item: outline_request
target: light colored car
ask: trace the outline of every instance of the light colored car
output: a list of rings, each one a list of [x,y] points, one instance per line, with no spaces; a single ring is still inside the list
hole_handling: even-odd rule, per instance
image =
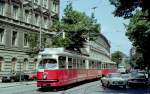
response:
[[[118,68],[118,72],[122,73],[126,73],[126,70],[124,66],[119,66]]]
[[[128,81],[131,76],[131,74],[129,73],[127,74],[121,74],[122,78],[126,80],[126,83]]]
[[[123,86],[121,87],[126,88],[126,83],[128,82],[124,79],[122,77],[120,73],[111,73],[106,76],[101,78],[102,87],[103,86],[109,87],[112,86]]]

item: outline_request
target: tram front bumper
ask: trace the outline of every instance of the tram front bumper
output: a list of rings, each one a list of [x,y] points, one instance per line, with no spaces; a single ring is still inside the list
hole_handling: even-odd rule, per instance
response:
[[[49,87],[53,85],[51,84],[54,84],[58,82],[58,80],[38,80],[37,83],[37,87]]]

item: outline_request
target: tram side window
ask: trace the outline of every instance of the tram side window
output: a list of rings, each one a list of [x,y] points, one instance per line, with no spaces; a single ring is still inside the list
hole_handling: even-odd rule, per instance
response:
[[[85,60],[80,60],[80,69],[85,69]]]
[[[103,67],[106,68],[106,64],[103,64]]]
[[[80,61],[81,60],[77,59],[77,69],[80,69]]]
[[[107,67],[110,68],[110,64],[108,64]]]
[[[72,58],[68,58],[68,68],[71,69],[72,69]]]
[[[83,60],[79,60],[79,63],[80,67],[78,68],[82,69],[83,66],[82,61]]]
[[[95,66],[94,61],[90,61],[89,63],[90,69],[94,69],[95,68],[94,64]]]
[[[72,66],[73,69],[76,69],[76,59],[74,57],[72,63],[73,63]]]
[[[107,63],[106,66],[107,70],[109,68]]]
[[[66,67],[66,57],[62,56],[59,56],[59,68],[61,69],[65,69]]]
[[[102,64],[102,69],[104,69],[104,64]]]
[[[112,65],[113,64],[110,64],[110,68],[113,68]]]
[[[95,67],[95,64],[93,60],[92,62],[92,69],[96,68]]]
[[[98,62],[97,67],[99,69],[101,69],[101,62]]]
[[[82,63],[82,68],[85,69],[85,64],[86,64],[84,59]]]
[[[95,61],[94,64],[94,69],[97,69],[98,65],[97,67],[97,61]]]
[[[92,63],[93,62],[89,61],[89,69],[92,69]]]

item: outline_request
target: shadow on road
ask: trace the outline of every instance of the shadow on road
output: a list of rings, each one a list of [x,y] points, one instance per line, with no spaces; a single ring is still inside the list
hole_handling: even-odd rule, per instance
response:
[[[42,92],[52,92],[65,91],[72,88],[77,87],[84,84],[96,81],[98,80],[96,79],[92,80],[91,80],[79,82],[67,85],[68,86],[55,87],[48,87],[38,88],[37,91]]]
[[[124,94],[150,94],[150,87],[129,87],[125,88],[117,87],[109,87],[111,88],[103,87],[99,87],[103,90],[99,90],[95,91],[98,92],[102,94],[110,94],[108,93],[115,94],[121,94],[119,93]]]

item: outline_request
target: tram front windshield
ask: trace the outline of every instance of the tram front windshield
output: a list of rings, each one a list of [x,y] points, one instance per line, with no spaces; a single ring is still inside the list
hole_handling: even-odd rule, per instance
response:
[[[41,60],[41,61],[39,65],[39,69],[56,69],[57,67],[57,61],[54,59],[45,59]]]

